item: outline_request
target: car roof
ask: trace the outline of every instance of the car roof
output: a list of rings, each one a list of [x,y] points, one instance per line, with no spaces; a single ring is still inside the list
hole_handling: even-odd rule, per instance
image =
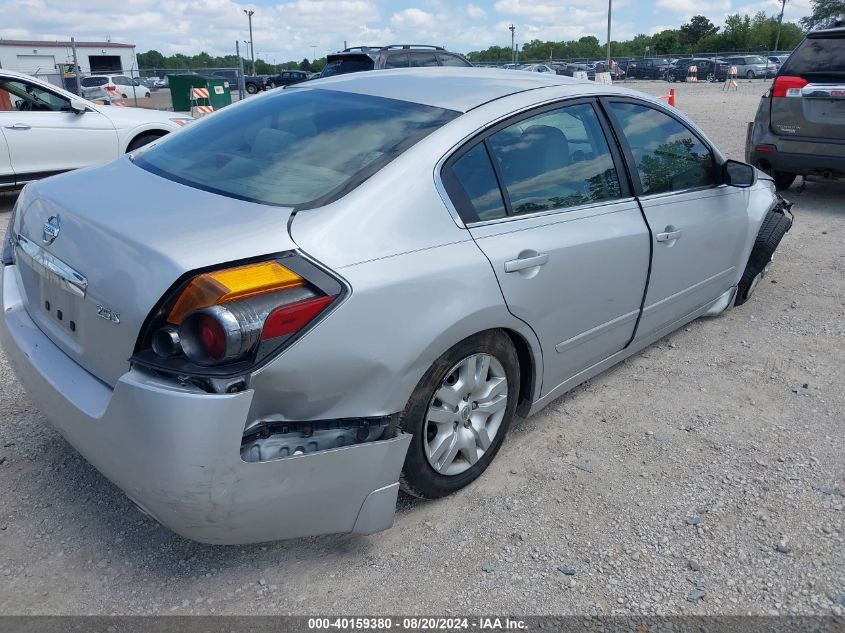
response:
[[[508,70],[477,67],[422,67],[343,74],[291,86],[285,90],[322,88],[346,92],[362,94],[416,103],[462,112],[467,111],[494,100],[525,91],[564,85],[570,88],[572,96],[595,94],[597,83],[549,73],[518,73]],[[602,85],[602,90],[612,93],[637,94],[633,91],[613,86]]]

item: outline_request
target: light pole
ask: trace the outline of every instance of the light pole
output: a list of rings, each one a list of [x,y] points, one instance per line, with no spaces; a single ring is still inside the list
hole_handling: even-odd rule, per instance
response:
[[[611,52],[611,16],[612,0],[608,0],[608,6],[607,29],[607,40],[606,69],[609,70],[610,68]]]
[[[508,27],[510,31],[512,38],[512,63],[516,63],[515,37],[515,26],[512,24]]]
[[[782,21],[785,8],[785,5],[788,0],[781,0],[782,5],[779,18],[775,45],[774,49],[774,53],[777,54],[778,50]]]
[[[252,17],[256,11],[253,9],[243,9],[244,13],[248,16],[249,26],[249,38],[250,53],[252,69],[252,74],[255,75],[255,66],[254,49],[253,40],[252,21]]]

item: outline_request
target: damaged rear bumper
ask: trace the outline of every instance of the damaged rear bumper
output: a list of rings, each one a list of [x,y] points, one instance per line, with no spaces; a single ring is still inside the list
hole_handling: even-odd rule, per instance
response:
[[[176,533],[194,540],[217,544],[238,544],[340,532],[372,533],[391,527],[395,510],[399,476],[410,441],[409,435],[251,464],[240,457],[242,435],[253,397],[251,390],[233,394],[211,394],[132,369],[111,389],[70,359],[39,330],[25,311],[14,265],[2,270],[3,317],[0,321],[0,342],[25,389],[58,431],[92,464],[144,510]]]

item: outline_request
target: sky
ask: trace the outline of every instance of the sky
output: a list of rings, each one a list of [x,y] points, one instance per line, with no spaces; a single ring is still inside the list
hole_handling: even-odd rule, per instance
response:
[[[107,40],[137,45],[137,53],[155,49],[167,55],[179,52],[191,55],[203,51],[213,54],[234,53],[235,40],[249,40],[248,23],[244,8],[254,8],[253,31],[255,56],[274,63],[318,57],[343,48],[344,42],[351,46],[399,43],[435,44],[462,53],[495,45],[510,46],[509,24],[515,24],[517,44],[537,39],[560,41],[595,34],[603,43],[606,39],[607,0],[256,0],[251,5],[229,0],[85,0],[0,0],[0,39],[48,39]],[[704,14],[720,27],[726,15],[734,13],[753,13],[762,10],[775,15],[780,9],[780,0],[613,0],[613,39],[621,40],[678,26],[696,14]],[[795,20],[809,13],[810,0],[787,0],[785,20]]]

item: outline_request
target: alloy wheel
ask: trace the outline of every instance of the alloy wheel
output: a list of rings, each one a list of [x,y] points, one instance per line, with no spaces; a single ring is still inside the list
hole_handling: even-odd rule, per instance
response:
[[[435,471],[442,475],[453,476],[464,472],[479,461],[492,444],[500,428],[507,409],[508,383],[503,365],[494,356],[482,353],[470,356],[460,361],[451,368],[430,401],[427,411],[424,432],[424,450],[429,463]]]

